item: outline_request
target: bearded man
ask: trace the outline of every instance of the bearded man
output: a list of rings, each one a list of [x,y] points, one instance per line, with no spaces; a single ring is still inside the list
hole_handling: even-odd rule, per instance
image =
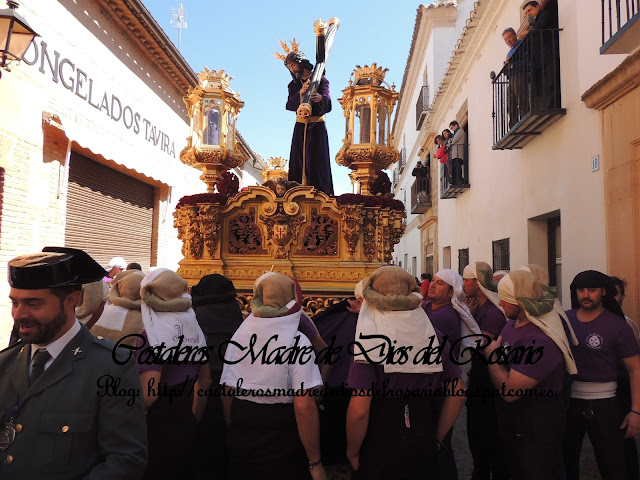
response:
[[[144,409],[135,365],[114,349],[114,343],[94,336],[75,317],[74,308],[80,297],[82,285],[104,278],[106,272],[82,250],[50,246],[41,253],[17,257],[9,262],[9,277],[12,314],[20,340],[0,353],[0,478],[95,479],[139,479],[144,470],[147,457],[147,444]]]
[[[573,348],[579,375],[573,383],[567,418],[567,431],[564,448],[567,479],[579,479],[579,461],[584,433],[588,433],[593,446],[599,471],[604,480],[626,478],[624,446],[624,438],[632,438],[640,433],[640,349],[619,305],[615,298],[617,291],[610,277],[600,272],[590,270],[579,273],[570,285],[572,308],[566,312],[579,344]],[[631,409],[620,412],[620,405],[616,398],[618,365],[624,365],[628,373],[631,387]]]

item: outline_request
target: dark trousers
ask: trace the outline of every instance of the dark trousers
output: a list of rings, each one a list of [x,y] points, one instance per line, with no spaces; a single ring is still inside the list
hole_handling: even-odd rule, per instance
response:
[[[511,72],[507,90],[508,100],[509,130],[522,119],[529,109],[528,102],[528,93],[526,72],[521,70]]]
[[[360,468],[352,474],[352,480],[413,480],[438,478],[438,459],[435,435],[435,417],[431,399],[423,397],[373,397],[371,407],[367,432],[360,451]],[[406,425],[405,418],[408,413],[410,429]]]
[[[447,163],[447,171],[449,178],[449,183],[453,185],[458,185],[463,183],[463,170],[464,160],[460,158],[450,158]]]
[[[231,409],[231,424],[227,430],[227,443],[229,454],[229,479],[236,480],[301,480],[310,479],[307,456],[298,434],[293,404],[259,404],[234,397]],[[211,478],[216,478],[214,473]]]
[[[504,448],[507,467],[512,479],[517,480],[550,480],[560,478],[561,474],[559,452],[562,446],[565,424],[565,412],[563,400],[560,396],[550,398],[544,397],[524,397],[510,403],[500,399],[496,399],[496,407],[501,437]]]
[[[160,396],[147,411],[148,460],[147,469],[142,480],[169,480],[178,478],[188,480],[195,479],[195,454],[194,443],[197,427],[197,422],[192,412],[193,397],[187,393],[192,382],[187,380],[184,394],[172,399],[168,396]],[[184,386],[180,384],[172,388],[179,389]]]
[[[624,432],[619,427],[622,421],[622,417],[619,412],[619,406],[616,398],[603,399],[590,401],[571,398],[569,404],[564,451],[567,480],[579,480],[579,462],[582,443],[586,431],[593,446],[599,472],[604,480],[622,480],[627,478],[624,450]]]
[[[495,406],[495,399],[489,396],[494,389],[487,372],[473,373],[479,369],[474,365],[469,375],[469,390],[471,394],[466,403],[467,411],[467,433],[469,446],[473,460],[473,467],[472,480],[500,480],[508,478],[503,453],[504,452],[498,429],[498,423]]]

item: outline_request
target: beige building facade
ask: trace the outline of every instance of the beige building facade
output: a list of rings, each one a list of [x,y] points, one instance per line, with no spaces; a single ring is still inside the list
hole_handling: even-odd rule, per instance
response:
[[[605,56],[622,54],[626,56],[623,62],[609,72],[584,93],[582,98],[586,106],[599,112],[600,127],[599,132],[603,140],[603,159],[607,247],[606,252],[609,271],[628,282],[623,308],[629,317],[638,321],[640,314],[640,257],[638,252],[640,244],[640,8],[628,14],[621,8],[620,29],[616,17],[611,18],[612,28],[610,36],[608,16],[604,18],[601,55]]]
[[[581,97],[626,60],[627,54],[600,55],[601,6],[599,2],[558,1],[559,30],[554,44],[544,51],[557,62],[559,95],[546,106],[539,85],[534,88],[527,113],[517,118],[509,109],[509,79],[502,72],[508,49],[502,37],[503,30],[509,27],[519,28],[523,21],[522,0],[495,0],[484,2],[461,1],[453,2],[457,10],[455,24],[461,31],[451,51],[437,51],[447,59],[447,67],[427,107],[424,120],[413,143],[416,149],[429,149],[433,159],[432,139],[454,120],[458,121],[466,133],[464,182],[455,188],[443,178],[442,166],[431,160],[432,195],[437,195],[437,267],[462,270],[468,262],[486,261],[497,269],[515,269],[525,264],[536,263],[547,268],[566,308],[570,307],[569,284],[578,271],[593,269],[624,277],[633,283],[624,311],[637,316],[637,266],[629,261],[637,258],[638,232],[637,214],[638,182],[633,180],[635,143],[640,130],[630,124],[615,134],[609,130],[615,125],[637,122],[639,109],[632,90],[623,104],[612,104],[616,113],[599,112],[587,106]],[[530,62],[532,79],[547,67],[543,65]],[[623,165],[608,159],[616,156],[615,147],[625,152]],[[613,211],[613,204],[629,213],[625,220]],[[615,182],[623,177],[626,183],[623,191]],[[610,172],[613,168],[627,169],[626,174]],[[622,131],[625,136],[621,147],[618,142]],[[624,256],[630,264],[622,267]],[[550,76],[547,83],[556,81]]]
[[[6,262],[16,256],[37,251],[48,245],[83,248],[103,264],[117,254],[129,262],[140,262],[143,267],[160,266],[176,269],[183,254],[172,219],[175,205],[182,196],[207,191],[200,172],[181,163],[179,157],[189,135],[189,119],[182,99],[188,88],[197,84],[197,76],[140,2],[112,0],[55,1],[23,0],[18,11],[39,34],[24,55],[24,61],[3,74],[0,84],[0,172],[2,179],[0,238],[0,277],[6,278]],[[0,282],[0,344],[4,344],[12,325],[7,282]],[[240,140],[249,161],[247,170],[240,172],[242,186],[258,183],[263,162]]]

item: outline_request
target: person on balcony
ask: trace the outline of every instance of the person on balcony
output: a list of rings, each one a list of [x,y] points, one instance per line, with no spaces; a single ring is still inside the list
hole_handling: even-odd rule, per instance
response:
[[[506,44],[509,48],[505,61],[505,74],[508,79],[507,96],[507,108],[509,116],[509,129],[513,128],[528,110],[526,79],[526,71],[521,54],[514,55],[523,40],[518,40],[517,35],[514,29],[510,27],[503,31],[502,36]]]
[[[559,51],[557,31],[544,31],[558,28],[557,0],[547,0],[542,5],[535,1],[530,1],[523,6],[523,10],[526,16],[526,25],[523,31],[525,36],[531,36],[532,32],[539,31],[536,38],[531,38],[531,44],[528,49],[533,70],[532,77],[535,95],[539,97],[538,104],[533,106],[544,109],[560,107],[560,86],[558,58]]]
[[[450,156],[450,170],[452,179],[451,183],[454,185],[460,185],[464,183],[463,174],[463,168],[466,160],[467,138],[466,132],[462,129],[457,121],[453,119],[450,123],[449,127],[453,132],[454,135],[449,148]]]

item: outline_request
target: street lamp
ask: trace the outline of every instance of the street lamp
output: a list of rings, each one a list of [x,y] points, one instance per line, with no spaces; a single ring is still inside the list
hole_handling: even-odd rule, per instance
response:
[[[0,66],[10,72],[9,64],[14,60],[21,61],[23,56],[33,39],[38,35],[21,16],[14,11],[18,6],[18,2],[14,0],[7,0],[8,9],[0,10]]]

